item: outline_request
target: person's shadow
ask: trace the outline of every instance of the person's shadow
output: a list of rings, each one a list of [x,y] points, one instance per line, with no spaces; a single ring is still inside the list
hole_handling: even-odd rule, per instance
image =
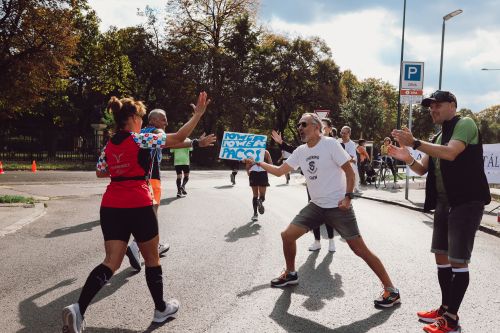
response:
[[[67,235],[75,233],[85,232],[92,231],[93,228],[99,226],[100,224],[100,220],[96,220],[94,221],[88,222],[76,225],[75,226],[65,227],[53,230],[49,233],[45,235],[45,238],[53,238]]]
[[[286,332],[321,332],[344,333],[353,333],[351,332],[362,333],[368,332],[373,328],[382,324],[391,316],[395,308],[389,309],[381,310],[364,319],[356,321],[347,325],[335,328],[331,328],[311,320],[288,313],[291,303],[291,295],[295,291],[289,288],[288,289],[284,289],[282,294],[278,299],[273,310],[270,315],[271,318],[283,328]]]
[[[224,185],[220,186],[214,186],[215,189],[229,189],[234,187],[234,185]]]
[[[316,262],[319,252],[316,251],[311,253],[304,264],[298,269],[299,281],[305,281],[292,288],[284,287],[288,289],[293,289],[294,293],[308,297],[303,304],[305,308],[311,311],[317,311],[323,308],[325,304],[324,300],[330,300],[336,297],[343,297],[344,293],[341,288],[342,286],[342,277],[336,272],[333,277],[329,268],[333,260],[333,253],[329,252],[325,256],[320,264],[316,268]],[[249,290],[241,292],[236,296],[240,297],[247,296],[263,289],[271,288],[269,283],[256,286]]]
[[[333,260],[333,254],[329,252],[318,266],[315,267],[319,252],[313,252],[309,256],[306,262],[299,268],[298,272],[300,281],[298,286],[292,287],[284,287],[282,293],[276,302],[274,307],[269,317],[281,326],[286,332],[353,332],[360,333],[367,332],[372,328],[380,325],[388,319],[392,313],[392,310],[386,310],[378,312],[365,319],[357,321],[347,325],[333,329],[311,320],[288,313],[291,303],[291,294],[298,294],[308,297],[302,304],[308,311],[320,311],[325,305],[325,301],[340,297],[344,297],[344,293],[342,289],[342,278],[337,272],[332,276],[329,267]],[[269,284],[264,284],[255,287],[250,290],[241,292],[236,296],[241,297],[246,296],[261,290],[270,288]]]
[[[235,242],[242,238],[247,238],[255,236],[259,234],[259,230],[261,229],[261,225],[257,223],[254,223],[254,221],[251,221],[244,225],[237,228],[234,228],[228,232],[225,236],[226,238],[226,242]]]
[[[67,279],[57,284],[52,287],[33,295],[20,302],[19,307],[19,312],[20,324],[25,326],[17,332],[19,333],[46,332],[60,332],[62,324],[61,317],[61,312],[64,307],[76,302],[80,294],[82,286],[45,304],[41,306],[37,305],[39,299],[59,288],[71,285],[75,282],[75,279]],[[103,287],[94,299],[89,307],[90,312],[93,304],[109,296],[127,283],[129,278],[136,275],[128,269],[126,269],[113,276],[107,285]],[[91,327],[87,326],[85,332],[109,333],[114,332],[132,333],[141,332],[152,332],[162,326],[164,323],[159,325],[153,323],[145,330],[138,331],[134,330]],[[110,309],[110,315],[112,315],[112,309]]]

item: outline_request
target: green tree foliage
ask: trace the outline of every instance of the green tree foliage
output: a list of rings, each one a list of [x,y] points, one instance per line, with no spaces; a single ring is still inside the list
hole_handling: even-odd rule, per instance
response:
[[[57,0],[3,0],[0,6],[0,72],[2,76],[0,83],[0,112],[5,118],[13,116],[17,112],[25,111],[33,103],[42,101],[46,93],[58,90],[57,83],[59,79],[67,77],[69,65],[74,61],[72,57],[75,51],[77,39],[72,22],[73,14],[69,1]]]
[[[500,143],[500,105],[496,105],[486,109],[482,111],[477,114],[477,118],[479,123],[479,128],[482,135],[483,143]]]

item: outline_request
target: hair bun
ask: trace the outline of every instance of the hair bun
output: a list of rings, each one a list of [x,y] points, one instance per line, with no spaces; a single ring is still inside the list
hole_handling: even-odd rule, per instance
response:
[[[121,102],[116,96],[112,96],[109,101],[108,104],[108,108],[114,113],[116,113],[120,111],[122,107],[122,103]]]

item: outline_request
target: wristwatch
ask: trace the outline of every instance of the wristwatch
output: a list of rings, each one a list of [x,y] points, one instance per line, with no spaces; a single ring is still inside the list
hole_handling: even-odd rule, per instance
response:
[[[415,140],[414,140],[412,148],[415,150],[417,150],[421,145],[421,141],[417,139]]]
[[[345,193],[345,197],[349,197],[347,198],[352,199],[354,198],[354,193],[350,192],[346,192],[348,193]]]

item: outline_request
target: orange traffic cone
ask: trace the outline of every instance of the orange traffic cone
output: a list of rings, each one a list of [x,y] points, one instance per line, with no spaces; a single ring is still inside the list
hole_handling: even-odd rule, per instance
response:
[[[37,172],[37,168],[35,160],[34,159],[32,163],[31,170],[34,174],[35,173]]]
[[[0,162],[0,174],[4,174],[5,173],[3,169],[3,165],[1,161]]]

